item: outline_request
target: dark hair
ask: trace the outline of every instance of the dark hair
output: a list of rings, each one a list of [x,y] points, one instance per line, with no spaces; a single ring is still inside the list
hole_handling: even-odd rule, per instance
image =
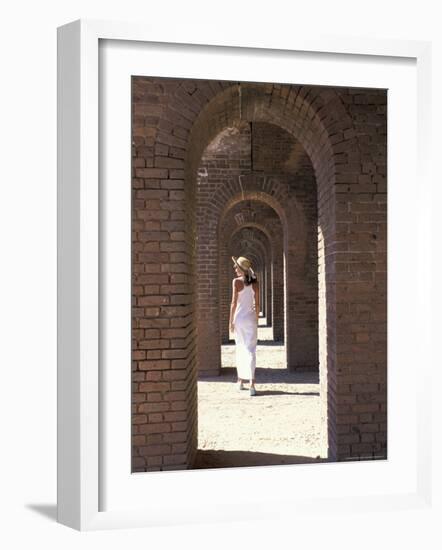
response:
[[[247,286],[253,283],[257,282],[257,278],[255,274],[255,276],[251,276],[250,274],[246,273],[244,273],[244,284]]]

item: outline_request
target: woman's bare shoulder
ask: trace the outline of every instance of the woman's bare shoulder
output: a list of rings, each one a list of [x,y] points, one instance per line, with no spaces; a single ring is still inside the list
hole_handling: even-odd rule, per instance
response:
[[[233,279],[233,285],[237,290],[241,290],[243,288],[244,284],[241,277],[238,277]]]

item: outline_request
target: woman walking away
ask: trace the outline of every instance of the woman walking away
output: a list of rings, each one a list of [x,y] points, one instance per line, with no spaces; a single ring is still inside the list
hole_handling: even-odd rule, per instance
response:
[[[257,278],[251,266],[251,261],[244,257],[236,258],[232,256],[235,272],[237,276],[232,283],[232,298],[229,323],[230,329],[234,334],[236,346],[236,364],[238,379],[238,389],[242,391],[244,380],[250,380],[250,396],[256,396],[255,382],[257,329],[259,314],[259,291]]]

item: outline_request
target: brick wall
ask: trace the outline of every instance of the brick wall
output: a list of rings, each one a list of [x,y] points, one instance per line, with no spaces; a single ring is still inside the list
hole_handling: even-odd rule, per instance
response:
[[[387,375],[386,368],[387,346],[387,266],[386,262],[387,242],[387,178],[386,119],[387,95],[385,91],[350,89],[342,98],[354,123],[353,145],[337,166],[336,209],[337,232],[336,239],[339,250],[336,255],[337,359],[338,384],[335,398],[342,404],[337,416],[337,428],[339,436],[338,453],[339,458],[356,458],[385,457],[387,452]]]
[[[296,335],[314,301],[306,298],[310,279],[305,267],[316,254],[309,244],[316,243],[319,280],[317,299],[322,416],[330,458],[342,460],[386,455],[386,91],[272,84],[241,84],[241,94],[237,83],[133,77],[133,108],[132,245],[133,347],[133,471],[192,467],[196,449],[197,421],[196,374],[204,327],[197,323],[196,239],[201,222],[207,233],[207,250],[218,246],[219,226],[225,213],[242,200],[256,200],[274,209],[281,221],[289,287],[286,336],[289,351],[306,361],[312,342],[296,341]],[[203,218],[197,204],[206,188],[203,174],[197,177],[206,150],[229,128],[239,130],[241,146],[238,158],[226,159],[226,168],[247,173],[240,182],[233,172],[210,200],[210,215]],[[271,126],[278,127],[291,136],[294,145],[289,156],[285,139],[274,139],[274,153],[270,154],[267,136]],[[220,323],[214,318],[217,345],[212,348],[215,365],[219,365]],[[307,205],[312,184],[316,185],[316,204]],[[314,231],[310,222],[316,207],[317,222]],[[294,307],[304,299],[303,309]],[[290,190],[300,184],[296,195]]]

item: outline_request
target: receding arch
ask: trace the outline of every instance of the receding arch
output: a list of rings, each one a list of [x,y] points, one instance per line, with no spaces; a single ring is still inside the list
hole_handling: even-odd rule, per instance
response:
[[[242,113],[240,118],[234,103],[239,99],[234,90],[226,88],[213,104],[206,105],[192,128],[191,138],[197,146],[193,151],[187,176],[191,178],[195,175],[205,147],[221,132],[226,128],[241,124],[244,120],[268,122],[284,129],[302,144],[311,159],[317,183],[317,198],[318,218],[324,217],[323,224],[325,241],[332,240],[334,232],[334,187],[336,175],[333,153],[333,146],[339,144],[341,153],[345,140],[344,131],[352,128],[352,122],[338,101],[334,103],[335,114],[322,119],[308,108],[307,99],[300,93],[298,103],[294,102],[289,109],[278,99],[266,106],[262,92],[243,95]],[[211,197],[206,209],[204,227],[209,235],[207,247],[216,246],[219,237],[218,226],[229,207],[239,201],[248,199],[265,200],[274,205],[281,217],[283,225],[285,287],[287,283],[288,264],[292,265],[290,280],[301,281],[304,274],[298,271],[303,262],[294,259],[304,252],[301,244],[306,240],[301,238],[294,241],[289,250],[287,239],[290,230],[294,232],[294,224],[289,229],[282,205],[286,205],[290,202],[291,209],[299,214],[296,218],[298,232],[305,234],[302,212],[293,197],[288,197],[287,188],[278,185],[279,177],[251,174],[247,174],[231,179]],[[296,339],[303,332],[296,329],[286,315],[285,335],[288,357],[294,356],[292,349],[297,353],[308,340],[300,337],[299,345],[293,346]],[[316,103],[323,106],[337,97],[333,93],[320,95]],[[342,115],[340,124],[333,126],[332,140],[326,130],[326,124],[335,124],[338,111]],[[216,340],[221,341],[219,332],[213,324],[210,329]],[[320,304],[320,311],[334,307],[331,301]],[[306,352],[300,362],[306,364],[312,359],[305,359],[312,356],[310,352]],[[321,365],[322,376],[328,376],[328,364]],[[224,111],[224,116],[217,119],[216,112],[220,109]],[[316,347],[315,356],[320,345],[317,341],[310,344]],[[328,271],[333,270],[333,262],[328,262]],[[288,338],[288,330],[293,330],[293,338]],[[291,296],[292,301],[301,299],[299,293],[296,298]],[[328,254],[328,248],[324,247],[323,253]],[[325,256],[319,259],[325,265]],[[330,353],[324,360],[331,360]],[[249,93],[254,87],[247,86]],[[219,283],[217,279],[214,283],[219,288]]]
[[[278,197],[286,197],[275,179],[273,183],[273,194],[263,191],[264,178],[260,176],[256,177],[248,176],[243,183],[243,187],[240,191],[233,185],[220,189],[216,194],[206,209],[204,226],[205,230],[205,241],[199,244],[204,248],[204,254],[197,255],[201,260],[198,266],[199,280],[203,289],[213,289],[211,293],[200,294],[198,298],[200,321],[206,323],[203,341],[204,345],[199,347],[199,365],[209,364],[206,358],[210,356],[212,372],[219,372],[221,367],[221,352],[219,344],[227,335],[222,336],[221,320],[218,314],[221,301],[225,302],[219,292],[220,285],[220,278],[219,271],[226,268],[228,257],[225,253],[220,255],[221,228],[226,215],[235,205],[245,201],[257,201],[270,206],[280,217],[281,225],[286,228],[283,239],[285,243],[288,229],[287,215],[282,204],[278,201]],[[283,242],[283,250],[288,248]],[[284,327],[287,329],[287,322]]]
[[[244,120],[270,122],[283,128],[301,142],[312,160],[318,179],[322,179],[331,169],[334,177],[334,166],[333,155],[338,153],[334,149],[340,144],[352,141],[354,125],[351,118],[346,111],[342,102],[334,90],[321,87],[288,86],[288,95],[284,98],[274,93],[268,95],[262,86],[251,83],[243,83],[239,85],[231,85],[211,99],[200,112],[192,127],[190,140],[196,145],[190,158],[189,174],[195,174],[204,150],[211,141],[227,127],[234,127]],[[342,152],[341,146],[338,152]]]
[[[242,214],[238,220],[233,206],[225,216],[221,232],[220,243],[226,242],[228,235],[233,236],[244,229],[256,229],[258,233],[254,233],[254,238],[262,235],[261,243],[269,250],[265,272],[266,283],[265,310],[267,325],[273,327],[273,336],[276,341],[284,342],[284,317],[283,254],[283,237],[281,220],[273,209],[263,210],[270,215],[272,211],[275,218],[266,217],[261,223],[245,218]],[[224,264],[228,264],[231,255],[226,253],[225,248],[220,246],[220,292],[221,336],[223,343],[227,343],[229,339],[226,320],[229,314],[231,292],[224,289],[230,288],[227,274],[229,270],[225,268]],[[254,211],[261,205],[259,212],[263,213],[261,203],[252,202]],[[238,250],[231,250],[232,254],[239,254]],[[272,225],[269,224],[269,220],[273,220]]]
[[[274,258],[274,241],[271,237],[266,227],[257,223],[245,222],[234,229],[230,234],[229,244],[232,254],[239,254],[247,256],[251,259],[260,284],[260,297],[261,309],[267,321],[267,326],[272,326],[272,310],[271,297],[272,293],[270,277],[271,268]],[[221,327],[225,326],[228,314],[228,303],[224,303],[221,296],[220,312],[221,314]],[[221,282],[220,289],[229,283],[221,278]],[[221,276],[223,272],[221,269]]]

